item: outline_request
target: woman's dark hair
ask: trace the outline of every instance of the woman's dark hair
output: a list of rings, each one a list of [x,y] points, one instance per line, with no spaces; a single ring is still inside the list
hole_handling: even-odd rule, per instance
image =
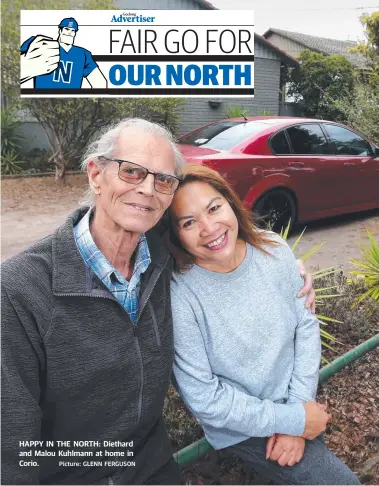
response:
[[[275,246],[279,244],[271,239],[266,232],[260,230],[254,224],[251,212],[246,209],[238,196],[229,183],[216,171],[202,165],[188,164],[184,167],[183,178],[179,188],[193,182],[202,182],[210,185],[226,199],[231,207],[238,221],[238,238],[248,243],[262,251],[269,255],[269,253],[264,246]],[[194,262],[192,255],[187,252],[181,244],[176,234],[175,225],[171,215],[171,219],[169,229],[166,235],[166,243],[175,261],[175,271],[182,272],[191,268]]]

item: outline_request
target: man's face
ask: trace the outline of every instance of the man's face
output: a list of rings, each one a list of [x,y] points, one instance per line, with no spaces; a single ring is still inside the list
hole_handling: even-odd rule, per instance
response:
[[[64,27],[60,29],[59,34],[58,41],[65,44],[72,45],[74,44],[75,37],[76,35],[76,31],[72,28]]]
[[[109,222],[130,232],[143,233],[155,226],[171,203],[173,195],[164,194],[156,191],[153,174],[148,174],[145,180],[137,185],[126,182],[120,179],[118,173],[120,165],[116,162],[108,162],[105,170],[92,179],[97,186],[99,193],[96,199],[96,210],[101,211]],[[170,144],[164,139],[133,128],[123,130],[114,150],[113,158],[132,162],[146,168],[151,172],[175,175],[175,156]]]

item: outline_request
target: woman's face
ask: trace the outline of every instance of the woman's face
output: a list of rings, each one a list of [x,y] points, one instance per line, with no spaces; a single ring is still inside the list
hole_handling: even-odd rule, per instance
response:
[[[238,222],[233,210],[225,198],[209,184],[202,182],[191,182],[179,188],[174,197],[171,207],[171,212],[177,235],[182,245],[194,258],[195,263],[205,268],[218,270],[226,268],[236,258],[238,230]]]

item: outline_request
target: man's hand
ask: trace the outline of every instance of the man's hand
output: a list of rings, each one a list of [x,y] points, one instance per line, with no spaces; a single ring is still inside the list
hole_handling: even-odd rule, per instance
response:
[[[332,421],[332,417],[326,411],[326,406],[315,402],[308,402],[303,404],[305,409],[306,415],[306,423],[304,431],[302,437],[306,439],[312,440],[325,431],[327,424]]]
[[[52,73],[58,66],[60,58],[59,44],[57,40],[54,40],[49,37],[38,35],[31,43],[26,53],[20,56],[20,82],[21,84],[37,76]]]
[[[276,434],[268,439],[266,447],[266,459],[269,459],[273,461],[277,461],[280,466],[293,466],[301,460],[304,454],[305,444],[305,438],[297,437],[281,434]]]
[[[306,308],[310,308],[314,315],[316,308],[315,300],[316,296],[315,291],[313,287],[311,274],[306,272],[306,269],[303,261],[298,258],[297,263],[298,263],[301,277],[304,279],[304,286],[298,294],[298,298],[303,296],[308,295],[306,303]]]

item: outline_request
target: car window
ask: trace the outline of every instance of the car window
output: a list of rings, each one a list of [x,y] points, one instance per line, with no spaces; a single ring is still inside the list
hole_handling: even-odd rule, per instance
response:
[[[279,155],[287,155],[291,153],[290,149],[285,132],[286,131],[282,130],[276,134],[271,138],[270,143],[271,148],[274,154]]]
[[[291,143],[293,153],[300,155],[316,155],[329,154],[330,152],[328,143],[322,131],[321,127],[317,124],[306,124],[289,127],[287,130]]]
[[[372,150],[370,144],[364,139],[354,132],[347,129],[338,125],[324,124],[324,126],[333,144],[334,153],[341,155],[363,156],[372,155]]]
[[[232,122],[223,122],[211,125],[197,130],[179,139],[179,144],[184,144],[219,150],[229,150],[244,140],[257,133],[267,128],[267,124],[254,121],[250,122],[230,121]]]

